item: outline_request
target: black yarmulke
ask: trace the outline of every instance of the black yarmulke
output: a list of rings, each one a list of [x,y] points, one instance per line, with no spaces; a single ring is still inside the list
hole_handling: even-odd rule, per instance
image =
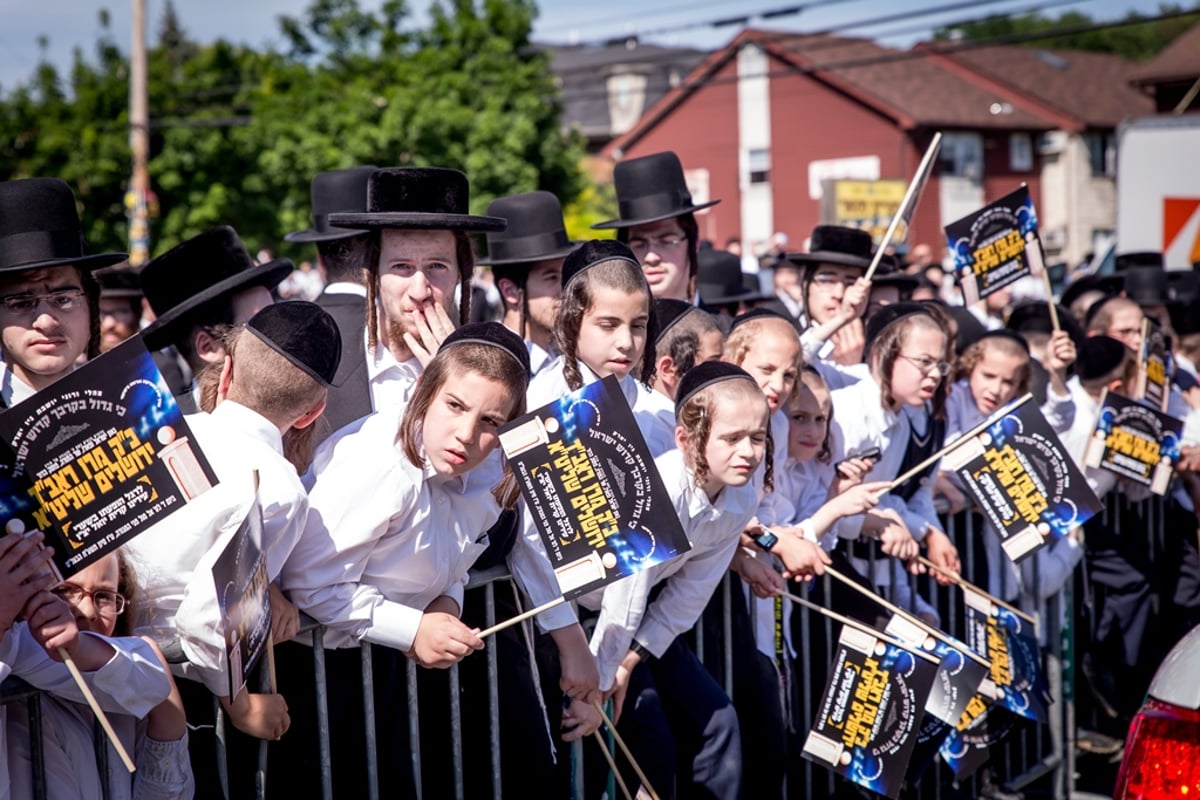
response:
[[[607,240],[588,240],[565,257],[562,269],[562,286],[567,286],[574,277],[592,266],[605,261],[623,259],[640,268],[640,263],[630,248],[626,245],[614,239]]]
[[[675,299],[665,298],[655,300],[654,309],[660,326],[656,340],[656,344],[661,341],[663,337],[672,326],[684,318],[688,312],[698,309],[688,302]]]
[[[521,367],[526,380],[532,376],[528,351],[523,340],[516,334],[498,322],[466,323],[448,335],[439,348],[439,354],[456,345],[468,343],[481,344],[497,348],[513,358]]]
[[[730,333],[741,325],[757,319],[777,319],[786,323],[790,326],[794,327],[793,320],[781,313],[771,309],[763,307],[759,307],[750,310],[735,317],[732,322],[730,329]]]
[[[338,327],[330,314],[314,303],[306,301],[283,301],[266,307],[253,316],[246,324],[247,329],[298,368],[327,386],[332,385],[341,358],[342,344]]]
[[[1077,351],[1075,370],[1081,380],[1094,380],[1108,375],[1120,367],[1126,357],[1128,350],[1122,342],[1107,336],[1099,335],[1086,338]]]
[[[923,314],[932,318],[932,314],[922,303],[906,301],[884,306],[867,318],[865,325],[863,356],[865,362],[869,357],[871,348],[874,342],[887,327],[903,318],[917,314]]]
[[[717,383],[734,379],[744,379],[750,381],[757,386],[752,377],[743,369],[730,363],[719,361],[712,361],[700,363],[684,374],[677,388],[675,408],[676,418],[688,400],[698,392]]]

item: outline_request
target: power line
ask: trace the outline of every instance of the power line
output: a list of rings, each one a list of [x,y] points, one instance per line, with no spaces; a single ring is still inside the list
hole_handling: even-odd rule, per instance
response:
[[[647,12],[641,16],[648,18],[668,16],[683,12],[692,12],[698,9],[726,5],[729,0],[711,0],[710,2],[688,3]],[[577,28],[590,27],[612,22],[614,18],[610,15],[600,18],[594,18],[568,23],[564,22],[545,26],[540,29],[542,33],[557,30],[569,30]]]

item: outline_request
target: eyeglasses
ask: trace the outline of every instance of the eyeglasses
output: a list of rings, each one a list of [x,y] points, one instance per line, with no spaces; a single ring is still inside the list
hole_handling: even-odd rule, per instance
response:
[[[105,590],[90,592],[76,585],[68,583],[63,583],[51,590],[53,594],[61,598],[73,606],[78,606],[83,597],[88,597],[92,602],[97,612],[107,616],[116,616],[122,614],[127,604],[126,598],[119,593]]]
[[[70,312],[83,305],[82,301],[85,297],[84,291],[78,288],[53,291],[43,294],[26,294],[10,295],[0,298],[0,302],[9,314],[23,316],[35,315],[40,303],[44,301],[51,311],[65,313]]]
[[[839,285],[848,288],[854,285],[857,279],[850,277],[845,277],[831,273],[818,273],[811,278],[811,284],[823,289],[827,290]]]
[[[939,377],[945,377],[950,373],[951,365],[944,361],[938,361],[925,356],[919,357],[912,357],[899,353],[899,357],[908,361],[916,367],[922,373],[936,372]]]
[[[648,252],[652,249],[657,251],[676,248],[686,241],[686,236],[675,234],[649,237],[645,236],[632,237],[629,241],[629,245],[632,250]]]

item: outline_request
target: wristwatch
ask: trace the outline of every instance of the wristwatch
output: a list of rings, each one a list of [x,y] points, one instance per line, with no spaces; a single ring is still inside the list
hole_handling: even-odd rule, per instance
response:
[[[753,538],[754,543],[763,551],[770,552],[778,541],[778,536],[769,530],[764,529],[763,533]]]
[[[630,646],[630,651],[637,654],[641,663],[649,663],[654,657],[652,653],[642,644],[636,640],[633,640]]]

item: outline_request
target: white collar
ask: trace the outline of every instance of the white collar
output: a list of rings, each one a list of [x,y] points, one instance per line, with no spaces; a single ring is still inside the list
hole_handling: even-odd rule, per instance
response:
[[[34,395],[36,391],[16,375],[11,369],[7,363],[0,362],[0,397],[6,407],[11,408]]]
[[[360,284],[348,281],[338,281],[328,284],[323,291],[324,294],[334,294],[355,295],[366,298],[366,287]]]
[[[269,420],[253,409],[231,400],[224,400],[218,404],[211,414],[212,418],[243,432],[271,447],[279,455],[283,455],[282,437],[277,427]]]
[[[380,375],[392,369],[397,369],[403,374],[414,379],[420,376],[423,369],[421,363],[415,356],[403,362],[398,361],[387,346],[380,340],[372,351],[368,346],[367,353],[368,380],[372,381]],[[364,328],[364,346],[366,346],[366,332]]]

